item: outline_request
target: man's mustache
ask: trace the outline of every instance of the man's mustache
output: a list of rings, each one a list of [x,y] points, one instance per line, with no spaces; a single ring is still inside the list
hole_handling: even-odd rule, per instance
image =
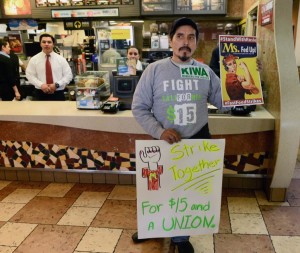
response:
[[[187,50],[187,51],[191,52],[191,50],[188,46],[184,46],[184,47],[179,48],[179,51],[183,50]]]

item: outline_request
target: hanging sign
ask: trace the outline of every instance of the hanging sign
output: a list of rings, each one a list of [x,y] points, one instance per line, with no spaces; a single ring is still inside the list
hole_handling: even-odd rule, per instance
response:
[[[118,17],[119,15],[119,9],[117,8],[103,8],[99,9],[71,9],[73,10],[67,9],[61,9],[51,10],[52,16],[52,18],[72,18],[99,17]]]
[[[90,21],[76,20],[72,20],[70,21],[64,21],[64,29],[67,30],[76,30],[89,29],[93,26],[91,26],[91,22]]]

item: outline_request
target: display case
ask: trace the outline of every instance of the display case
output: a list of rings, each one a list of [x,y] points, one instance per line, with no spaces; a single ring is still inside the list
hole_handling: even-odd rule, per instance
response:
[[[84,73],[75,77],[76,104],[78,109],[100,109],[103,103],[110,95],[110,80],[108,71],[88,71]]]

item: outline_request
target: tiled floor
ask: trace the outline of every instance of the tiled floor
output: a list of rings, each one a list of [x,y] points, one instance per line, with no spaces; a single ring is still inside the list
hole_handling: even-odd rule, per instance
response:
[[[134,244],[131,240],[131,235],[137,230],[136,211],[136,188],[132,185],[121,185],[69,183],[30,182],[22,181],[0,181],[0,253],[70,253],[74,252],[123,253],[172,253],[169,249],[170,239],[153,239],[140,244]],[[222,197],[221,222],[218,234],[201,236],[194,236],[190,239],[194,246],[197,253],[300,253],[300,166],[297,162],[295,174],[288,191],[286,203],[269,203],[262,191],[231,189],[224,189]]]

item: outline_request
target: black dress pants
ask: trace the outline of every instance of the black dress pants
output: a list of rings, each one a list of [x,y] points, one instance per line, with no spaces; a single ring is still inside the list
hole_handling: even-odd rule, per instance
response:
[[[64,90],[60,90],[56,91],[52,94],[47,94],[42,91],[43,90],[37,89],[36,90],[36,94],[37,100],[42,101],[65,101],[65,99]]]

